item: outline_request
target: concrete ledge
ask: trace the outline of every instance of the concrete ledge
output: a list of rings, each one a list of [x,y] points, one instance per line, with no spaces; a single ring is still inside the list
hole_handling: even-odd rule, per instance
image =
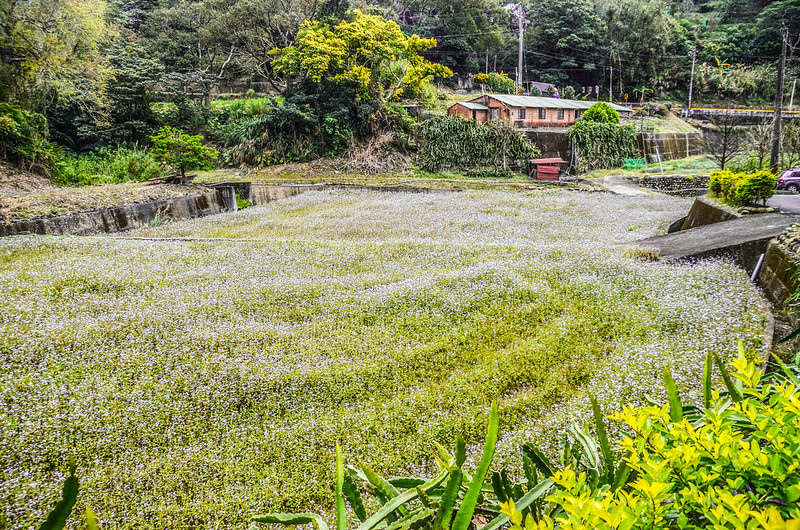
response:
[[[697,197],[694,202],[686,218],[681,226],[680,230],[686,230],[739,218],[741,215],[733,209],[719,205],[703,197]]]
[[[250,185],[249,199],[255,206],[266,204],[278,200],[287,198],[301,194],[307,191],[320,191],[327,188],[328,184],[314,184],[304,185],[300,184],[272,185],[258,184],[254,183]]]
[[[765,252],[770,241],[781,234],[787,227],[797,221],[797,217],[778,214],[765,214],[756,216],[746,216],[723,222],[715,223],[665,235],[650,238],[636,242],[637,246],[657,249],[661,259],[665,261],[688,258],[727,257],[732,259],[748,271],[753,270],[760,255]]]
[[[218,190],[211,190],[206,192],[177,198],[101,209],[77,212],[56,216],[21,220],[0,226],[0,237],[5,236],[29,234],[52,235],[90,235],[123,231],[149,225],[158,215],[168,215],[174,219],[197,218],[226,211],[222,195]]]

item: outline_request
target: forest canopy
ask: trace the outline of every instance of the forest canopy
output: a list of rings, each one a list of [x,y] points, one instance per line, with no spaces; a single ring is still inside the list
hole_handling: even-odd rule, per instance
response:
[[[0,101],[7,103],[8,138],[25,129],[24,123],[40,123],[33,148],[20,149],[32,160],[59,159],[48,155],[48,142],[54,142],[71,153],[95,152],[108,147],[140,148],[163,126],[179,128],[221,148],[228,163],[268,163],[342,154],[352,145],[389,129],[406,145],[409,116],[389,103],[412,103],[434,108],[449,100],[441,89],[474,88],[506,93],[525,92],[571,98],[643,102],[653,99],[686,102],[692,77],[695,103],[766,105],[775,97],[776,61],[781,49],[781,27],[788,30],[787,93],[798,72],[795,50],[800,43],[800,0],[521,0],[516,5],[499,0],[91,0],[0,0]],[[259,103],[227,108],[211,106],[214,97],[260,97]],[[520,43],[522,50],[522,87],[515,86]]]

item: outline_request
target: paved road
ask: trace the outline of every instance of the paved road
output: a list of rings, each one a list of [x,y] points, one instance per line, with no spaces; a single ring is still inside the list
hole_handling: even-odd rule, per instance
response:
[[[800,214],[800,194],[796,194],[786,195],[783,194],[774,196],[766,203],[770,206],[779,208],[782,212],[794,214]]]

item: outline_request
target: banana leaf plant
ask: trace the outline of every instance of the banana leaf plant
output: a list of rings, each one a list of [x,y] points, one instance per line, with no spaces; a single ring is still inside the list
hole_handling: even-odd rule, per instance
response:
[[[439,470],[435,477],[430,479],[400,477],[388,479],[382,477],[365,465],[357,469],[344,466],[340,446],[336,446],[335,530],[345,530],[349,526],[346,502],[358,520],[357,530],[408,530],[424,527],[439,530],[468,530],[476,514],[492,518],[489,523],[494,529],[502,526],[508,519],[506,515],[501,515],[498,503],[490,482],[486,480],[494,456],[499,430],[499,413],[496,401],[491,407],[486,438],[478,466],[472,474],[464,468],[466,457],[466,442],[458,435],[453,453],[437,444],[438,453],[435,457]],[[329,530],[329,526],[320,515],[309,513],[286,514],[282,513],[268,513],[251,517],[254,522],[293,525],[312,523],[317,530]],[[553,483],[548,479],[526,493],[521,504],[526,506],[545,495]],[[361,490],[369,491],[381,506],[373,513],[367,514]]]

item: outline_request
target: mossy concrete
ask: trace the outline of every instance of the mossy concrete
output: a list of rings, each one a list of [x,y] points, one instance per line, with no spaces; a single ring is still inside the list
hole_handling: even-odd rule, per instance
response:
[[[197,218],[226,211],[222,195],[219,190],[210,190],[205,192],[172,199],[144,202],[136,204],[112,207],[37,218],[20,220],[0,226],[0,236],[33,234],[46,235],[89,235],[118,232],[146,226],[160,215],[166,215],[174,219]]]

